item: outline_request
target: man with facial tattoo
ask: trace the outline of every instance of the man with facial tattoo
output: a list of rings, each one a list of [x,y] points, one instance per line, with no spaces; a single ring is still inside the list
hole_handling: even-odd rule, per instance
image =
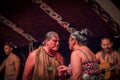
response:
[[[119,74],[120,76],[120,71],[119,73],[120,69],[120,55],[117,51],[113,49],[113,43],[110,38],[106,37],[105,37],[101,39],[101,46],[102,50],[96,53],[96,57],[98,62],[99,62],[100,65],[99,65],[101,69],[101,73],[105,75],[104,76],[105,80],[118,80],[116,79]]]

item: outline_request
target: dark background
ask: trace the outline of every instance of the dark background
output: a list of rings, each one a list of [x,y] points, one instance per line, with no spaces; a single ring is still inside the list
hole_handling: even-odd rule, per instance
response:
[[[36,49],[42,42],[44,38],[45,33],[52,30],[53,31],[57,31],[60,36],[60,46],[59,51],[63,56],[65,60],[66,65],[68,65],[70,61],[70,55],[71,51],[68,48],[68,41],[69,33],[54,20],[39,8],[39,4],[36,4],[31,1],[33,0],[0,0],[0,14],[17,25],[17,27],[18,27],[24,30],[24,32],[29,34],[33,36],[34,38],[38,40],[38,42],[34,42],[33,45],[34,49]],[[101,49],[100,46],[100,40],[103,36],[108,35],[106,36],[111,36],[114,43],[114,49],[118,50],[120,47],[120,38],[114,38],[113,36],[113,32],[110,28],[110,26],[101,19],[91,8],[91,7],[82,0],[43,0],[54,10],[66,21],[70,23],[72,27],[77,29],[78,30],[82,30],[80,29],[86,28],[90,29],[93,34],[93,36],[89,39],[88,46],[91,50],[95,53]],[[18,48],[14,49],[14,53],[20,57],[21,61],[21,65],[20,80],[21,80],[21,78],[24,67],[25,62],[27,57],[29,53],[29,45],[27,44],[31,43],[22,36],[1,22],[0,23],[0,64],[2,64],[3,60],[7,57],[4,53],[3,50],[3,46],[4,42],[13,42],[17,47]],[[1,73],[0,71],[0,80],[3,80],[4,72],[3,70]],[[115,2],[115,0],[110,0],[113,1]]]

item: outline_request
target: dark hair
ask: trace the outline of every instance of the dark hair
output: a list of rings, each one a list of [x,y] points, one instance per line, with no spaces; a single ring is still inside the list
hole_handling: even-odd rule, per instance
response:
[[[92,36],[92,32],[91,34],[90,30],[86,29],[82,29],[81,31],[76,31],[71,34],[72,39],[73,38],[77,38],[76,39],[78,42],[78,44],[87,44],[87,42],[89,37]]]
[[[101,38],[101,43],[102,41],[102,40],[107,39],[111,41],[109,42],[113,42],[111,37],[108,36],[104,36]]]
[[[11,47],[12,48],[16,48],[18,47],[11,42],[6,42],[5,41],[4,46],[7,45]]]

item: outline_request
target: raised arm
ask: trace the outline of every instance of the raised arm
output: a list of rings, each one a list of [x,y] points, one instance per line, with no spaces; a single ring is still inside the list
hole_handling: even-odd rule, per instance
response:
[[[31,52],[26,61],[23,74],[22,79],[23,80],[28,80],[29,76],[31,73],[35,64],[35,56],[36,50],[35,50]]]

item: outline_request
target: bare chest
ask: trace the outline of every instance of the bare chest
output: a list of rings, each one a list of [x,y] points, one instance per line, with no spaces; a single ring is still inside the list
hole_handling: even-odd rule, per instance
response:
[[[5,65],[7,66],[5,67],[9,66],[10,67],[14,66],[14,60],[12,58],[8,58]]]
[[[110,64],[114,64],[114,63],[116,59],[114,55],[112,54],[110,55],[101,55],[100,59],[100,63],[109,62]]]

